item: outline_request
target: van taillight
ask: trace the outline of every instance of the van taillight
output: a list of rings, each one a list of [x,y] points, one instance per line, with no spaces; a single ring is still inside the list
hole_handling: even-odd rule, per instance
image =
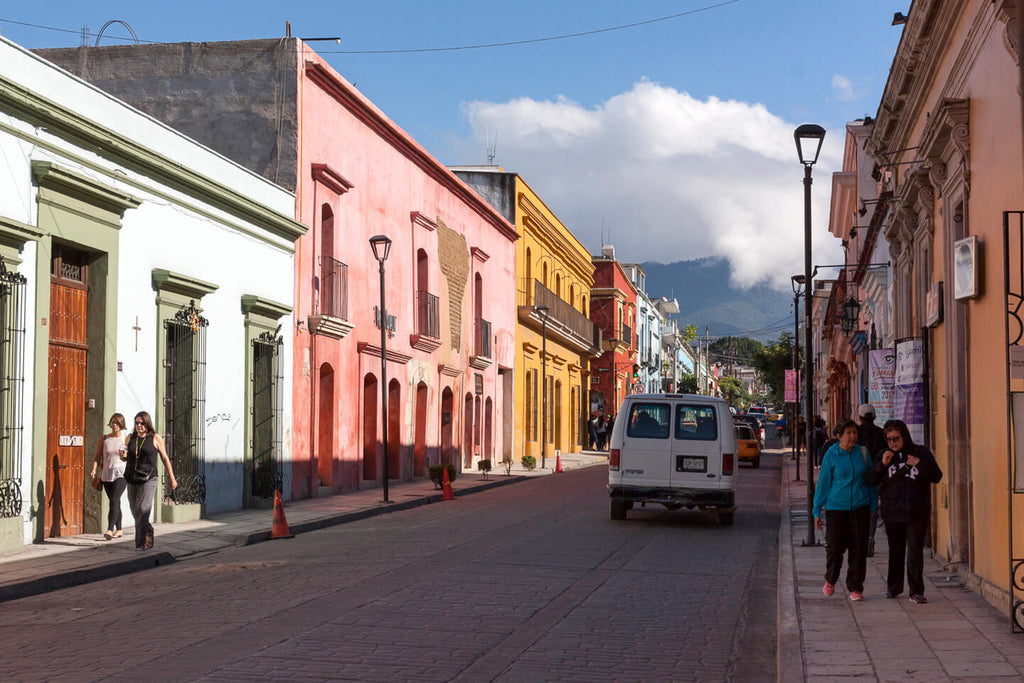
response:
[[[733,475],[734,463],[734,458],[733,454],[723,454],[722,461],[722,476],[729,476]]]
[[[609,456],[609,469],[612,471],[618,471],[620,463],[620,449],[611,449]]]

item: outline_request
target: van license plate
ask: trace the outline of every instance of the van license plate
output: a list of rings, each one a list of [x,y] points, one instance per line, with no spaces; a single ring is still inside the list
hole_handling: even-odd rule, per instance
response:
[[[706,458],[700,457],[677,456],[676,469],[677,472],[700,472],[702,473],[706,471]]]

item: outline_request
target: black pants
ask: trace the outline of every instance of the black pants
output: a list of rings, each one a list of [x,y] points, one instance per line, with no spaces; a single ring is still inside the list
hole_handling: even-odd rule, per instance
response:
[[[126,487],[126,480],[122,477],[120,477],[112,482],[103,482],[104,489],[109,502],[109,506],[107,530],[112,531],[122,530],[122,512],[120,499]]]
[[[846,586],[849,592],[857,591],[863,592],[866,569],[866,557],[870,506],[865,506],[851,511],[833,510],[826,510],[826,554],[827,566],[825,576],[826,581],[833,584],[838,582],[843,560],[843,554],[848,551],[848,567],[846,577]]]
[[[927,519],[908,522],[897,522],[884,520],[889,550],[887,584],[888,591],[898,594],[903,592],[904,562],[906,567],[906,575],[911,595],[924,595],[923,568],[923,552],[924,542],[928,529]]]

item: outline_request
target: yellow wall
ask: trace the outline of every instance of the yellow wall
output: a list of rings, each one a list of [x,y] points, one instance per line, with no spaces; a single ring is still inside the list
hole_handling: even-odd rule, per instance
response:
[[[588,250],[540,199],[518,175],[516,181],[516,228],[520,235],[517,245],[517,309],[533,305],[533,287],[527,278],[544,281],[544,266],[547,265],[547,286],[583,315],[589,317],[589,306],[594,270]],[[542,336],[540,329],[525,323],[519,315],[516,329],[514,458],[517,462],[523,454],[534,455],[541,466],[541,432],[542,362],[541,358]],[[574,435],[573,415],[579,416],[580,403],[589,397],[589,356],[559,343],[549,335],[547,339],[546,373],[548,377],[561,384],[560,410],[556,411],[554,399],[549,410],[556,422],[548,429],[552,436],[547,445],[548,467],[553,467],[556,448],[564,452],[579,451],[579,446],[571,440]],[[526,383],[531,371],[537,373],[537,439],[526,433],[529,390]],[[575,413],[572,404],[575,395]]]

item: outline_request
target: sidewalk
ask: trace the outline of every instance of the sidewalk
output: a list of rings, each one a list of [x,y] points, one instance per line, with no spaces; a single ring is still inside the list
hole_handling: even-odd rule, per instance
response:
[[[868,559],[864,602],[850,602],[845,586],[845,564],[834,596],[824,597],[825,546],[802,547],[807,538],[805,461],[801,461],[801,482],[794,481],[797,467],[786,452],[782,466],[779,586],[778,681],[960,681],[964,680],[1017,681],[1024,679],[1024,634],[1012,634],[1010,620],[968,587],[955,572],[947,572],[925,549],[925,593],[929,603],[921,605],[910,603],[906,593],[894,600],[885,599],[888,548],[883,528],[877,529],[875,557]],[[825,533],[815,530],[816,540],[822,544]]]
[[[100,533],[47,540],[12,553],[0,555],[0,602],[34,595],[215,553],[225,548],[248,545],[268,540],[273,516],[271,509],[248,509],[218,514],[193,522],[155,524],[155,549],[144,552],[135,552],[133,527],[126,528],[122,538],[106,542]],[[408,483],[389,483],[390,505],[381,503],[382,490],[377,488],[325,497],[285,502],[285,512],[290,532],[296,534],[441,501],[443,493],[428,480]],[[551,475],[557,464],[553,454],[546,459],[547,469],[538,468],[529,472],[515,462],[508,477],[500,463],[486,478],[477,471],[460,474],[452,486],[457,497],[522,481],[529,477]],[[607,455],[599,452],[586,451],[559,455],[563,471],[607,463]]]

